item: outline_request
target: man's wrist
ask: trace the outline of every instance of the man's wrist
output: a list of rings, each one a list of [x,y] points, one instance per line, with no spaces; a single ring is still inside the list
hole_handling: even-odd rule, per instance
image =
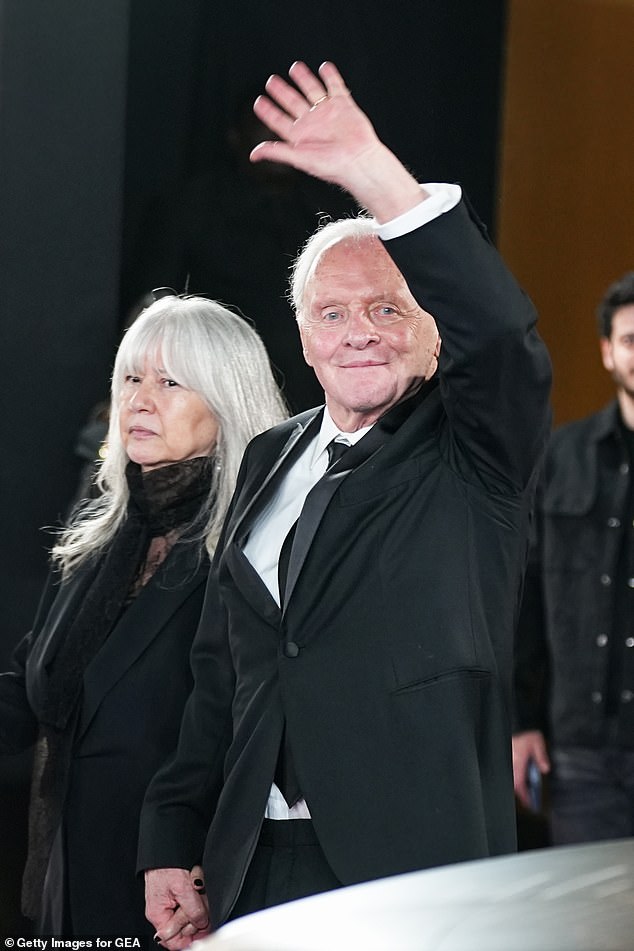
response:
[[[384,223],[376,222],[376,230],[378,237],[385,241],[404,235],[426,224],[457,206],[462,196],[462,190],[459,185],[450,183],[426,183],[418,186],[419,201],[403,213]]]
[[[383,143],[377,142],[376,146],[359,156],[357,160],[349,164],[340,183],[356,200],[365,209],[380,223],[389,221],[408,211],[421,200],[420,186],[416,180],[394,154]]]

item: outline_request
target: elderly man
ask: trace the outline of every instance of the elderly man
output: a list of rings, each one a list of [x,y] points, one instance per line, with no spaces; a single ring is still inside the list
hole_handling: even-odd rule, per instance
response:
[[[325,391],[326,403],[256,438],[247,450],[208,592],[193,655],[196,684],[183,721],[179,751],[150,786],[142,819],[139,867],[146,870],[147,912],[163,945],[174,950],[232,917],[308,894],[391,874],[512,851],[516,845],[510,742],[509,689],[513,632],[522,576],[535,470],[547,435],[550,360],[535,330],[535,312],[464,203],[457,185],[420,185],[379,139],[332,64],[324,64],[317,75],[298,62],[289,71],[293,84],[273,75],[254,110],[280,140],[259,144],[251,158],[283,162],[344,187],[374,217],[330,224],[312,238],[295,265],[292,290],[304,353]]]

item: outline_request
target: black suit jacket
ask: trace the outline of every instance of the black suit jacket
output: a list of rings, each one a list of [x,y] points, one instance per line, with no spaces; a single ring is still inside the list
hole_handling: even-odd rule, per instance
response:
[[[193,654],[195,687],[185,711],[178,752],[151,784],[142,816],[139,867],[186,866],[203,859],[214,926],[224,922],[236,898],[257,839],[286,722],[298,777],[323,851],[336,876],[346,884],[420,868],[511,851],[516,843],[510,756],[509,694],[513,632],[524,564],[533,475],[549,429],[550,360],[534,328],[535,311],[463,204],[418,231],[385,244],[422,306],[436,317],[443,341],[438,375],[415,395],[392,409],[326,476],[306,501],[294,539],[284,608],[281,612],[241,549],[257,514],[275,492],[288,466],[310,439],[317,411],[308,412],[256,438],[247,448],[222,544],[223,554],[215,560]]]
[[[200,614],[209,564],[206,554],[201,559],[191,545],[176,545],[162,566],[127,609],[84,674],[83,697],[74,740],[73,755],[63,816],[64,848],[53,852],[54,878],[65,887],[46,899],[45,918],[69,928],[63,907],[70,911],[73,933],[83,935],[152,934],[144,915],[143,887],[135,875],[138,818],[147,782],[176,745],[181,714],[193,682],[189,660],[192,637]],[[39,713],[47,690],[48,664],[56,653],[67,626],[94,575],[95,566],[81,568],[61,587],[52,574],[46,587],[32,632],[16,648],[11,669],[0,676],[0,752],[14,752],[29,746],[37,738]]]

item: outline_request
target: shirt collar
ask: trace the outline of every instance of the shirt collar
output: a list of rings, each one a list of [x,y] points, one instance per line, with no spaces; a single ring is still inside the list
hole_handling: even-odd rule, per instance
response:
[[[342,441],[350,445],[354,445],[371,429],[373,424],[359,429],[351,433],[342,432],[336,425],[332,419],[327,407],[325,406],[320,430],[314,442],[312,455],[310,466],[312,468],[318,463],[331,441],[338,436],[342,436]]]

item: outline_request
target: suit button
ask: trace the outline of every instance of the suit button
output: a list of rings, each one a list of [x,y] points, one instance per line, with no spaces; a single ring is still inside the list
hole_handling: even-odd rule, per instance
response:
[[[626,647],[630,648],[634,647],[634,638],[632,637],[628,637],[625,641],[625,643]]]
[[[600,704],[602,701],[602,696],[601,692],[597,691],[593,691],[591,695],[592,702],[595,704]]]
[[[634,693],[630,690],[627,689],[622,691],[621,695],[621,699],[623,703],[627,703],[631,702],[634,697]]]
[[[605,647],[608,642],[608,638],[606,634],[600,634],[596,639],[596,644],[600,647]]]
[[[601,574],[600,580],[601,584],[606,587],[611,585],[612,581],[611,577],[607,574],[603,574],[602,576]]]
[[[616,528],[620,527],[620,522],[619,518],[615,517],[610,517],[607,521],[607,526],[611,528]]]
[[[298,645],[294,641],[290,641],[285,643],[284,648],[284,653],[287,658],[296,658],[299,654],[300,650]]]

